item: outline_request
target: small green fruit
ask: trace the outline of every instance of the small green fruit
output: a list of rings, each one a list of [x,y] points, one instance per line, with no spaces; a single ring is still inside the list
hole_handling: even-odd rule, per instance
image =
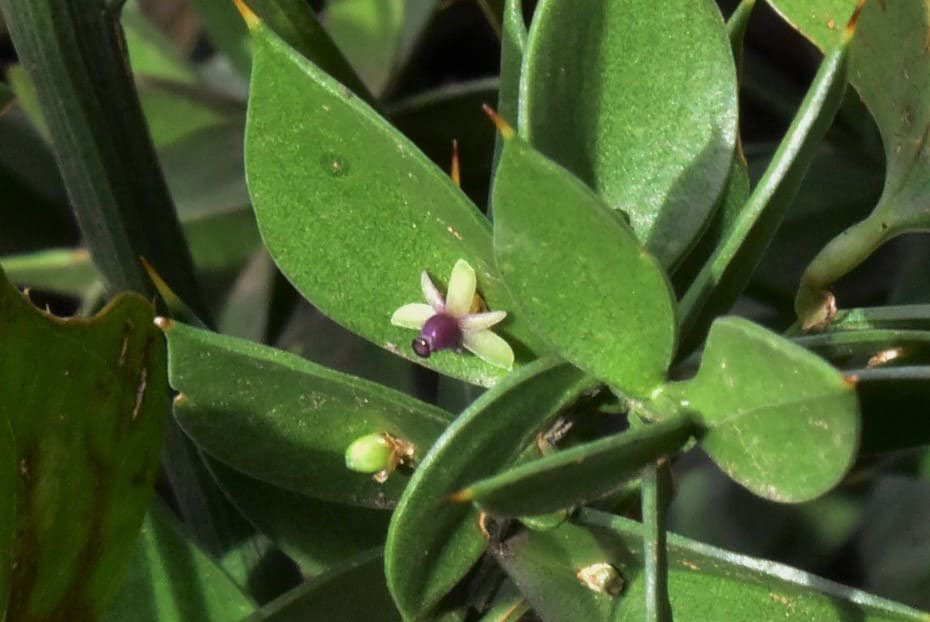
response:
[[[346,450],[345,457],[347,469],[363,473],[376,473],[383,470],[389,469],[394,460],[395,447],[385,436],[379,433],[373,433],[361,437],[352,442]]]

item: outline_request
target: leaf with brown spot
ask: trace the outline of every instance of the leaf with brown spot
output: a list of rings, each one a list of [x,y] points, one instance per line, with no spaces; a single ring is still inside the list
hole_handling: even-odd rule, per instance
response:
[[[120,583],[113,579],[122,573],[151,496],[152,484],[158,468],[168,402],[165,355],[162,336],[152,324],[153,307],[139,295],[120,295],[94,318],[59,319],[33,307],[0,273],[0,341],[5,348],[0,363],[0,425],[12,433],[12,450],[0,453],[13,456],[16,511],[12,518],[13,542],[9,598],[5,606],[7,621],[95,620]],[[0,510],[0,537],[7,518]],[[3,579],[0,575],[0,602],[2,606]],[[0,491],[4,490],[5,478],[0,473]],[[0,547],[0,561],[8,553]]]

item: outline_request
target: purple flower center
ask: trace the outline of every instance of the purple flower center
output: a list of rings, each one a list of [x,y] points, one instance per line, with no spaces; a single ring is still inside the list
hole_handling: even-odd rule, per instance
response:
[[[419,357],[428,358],[432,352],[459,346],[462,338],[462,332],[456,319],[450,315],[443,313],[438,313],[426,321],[418,337],[413,340],[412,348]]]

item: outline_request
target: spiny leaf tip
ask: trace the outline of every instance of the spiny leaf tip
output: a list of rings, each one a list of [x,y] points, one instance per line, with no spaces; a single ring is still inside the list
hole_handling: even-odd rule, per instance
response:
[[[473,493],[470,488],[466,488],[452,494],[449,497],[450,500],[457,503],[470,502],[473,498]]]
[[[260,19],[251,9],[244,0],[233,0],[236,7],[250,31],[254,29],[260,24]]]
[[[515,136],[515,131],[504,119],[500,117],[496,111],[487,104],[482,104],[482,108],[484,111],[496,126],[505,140],[509,140]]]
[[[860,16],[867,0],[859,0],[848,22],[844,32],[843,39],[844,42],[848,42],[852,38],[855,33]]]

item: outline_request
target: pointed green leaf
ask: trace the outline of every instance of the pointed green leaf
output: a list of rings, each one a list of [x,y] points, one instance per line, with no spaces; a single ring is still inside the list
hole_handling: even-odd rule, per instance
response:
[[[449,496],[475,480],[493,473],[514,460],[558,410],[568,405],[594,381],[567,364],[543,360],[515,372],[476,400],[442,435],[416,470],[392,517],[385,553],[388,582],[395,601],[406,618],[417,619],[427,614],[436,604],[465,574],[485,550],[487,541],[481,531],[478,513],[471,505],[453,502]]]
[[[15,516],[10,597],[5,610],[7,620],[94,619],[114,595],[150,499],[160,460],[168,403],[163,339],[152,324],[153,310],[149,302],[136,295],[119,296],[94,318],[59,319],[36,309],[0,273],[0,337],[5,353],[0,359],[0,423],[14,438],[12,458],[16,466]],[[0,558],[9,557],[5,542]]]
[[[532,145],[573,172],[599,193],[610,207],[626,212],[637,235],[665,267],[674,266],[693,243],[709,218],[726,181],[736,141],[737,121],[736,74],[729,41],[719,10],[711,0],[668,0],[658,3],[648,0],[576,0],[568,4],[559,0],[544,0],[538,5],[530,30],[521,82],[520,126]]]
[[[239,619],[255,610],[255,605],[220,567],[185,534],[181,525],[159,501],[152,505],[143,525],[127,575],[120,586],[119,596],[102,618],[102,622],[186,622],[194,620],[201,622],[225,622]]]
[[[402,619],[392,602],[385,583],[383,559],[380,550],[363,554],[290,591],[264,606],[243,622],[303,622],[309,620],[363,620],[373,622],[398,622]]]
[[[674,298],[662,268],[644,249],[624,221],[570,173],[515,137],[505,142],[494,183],[493,198],[495,220],[494,243],[498,265],[518,305],[518,313],[566,359],[596,377],[636,396],[646,395],[663,381],[675,347],[676,330]]]
[[[468,354],[442,351],[425,360],[416,357],[409,345],[416,333],[390,325],[391,314],[403,304],[422,301],[419,285],[420,271],[427,270],[433,277],[445,278],[458,258],[466,259],[478,272],[478,288],[490,309],[508,311],[513,307],[494,266],[488,222],[450,179],[407,140],[359,99],[299,55],[259,22],[253,30],[255,49],[246,138],[246,168],[253,204],[265,243],[281,270],[317,308],[343,325],[380,346],[454,376],[478,384],[491,385],[507,373]],[[519,363],[532,358],[524,346],[534,339],[523,321],[515,317],[502,324],[500,333],[518,350]]]
[[[800,502],[819,496],[837,484],[851,466],[858,445],[860,426],[858,404],[853,384],[822,359],[785,339],[747,320],[735,317],[724,317],[713,324],[697,375],[691,380],[667,384],[662,391],[690,412],[706,431],[699,436],[702,447],[730,477],[760,496],[781,502]]]
[[[670,598],[676,620],[697,620],[737,622],[754,622],[768,620],[843,622],[851,620],[866,622],[891,621],[925,621],[927,614],[871,594],[832,582],[803,571],[770,561],[753,558],[717,548],[670,533],[668,539]],[[555,541],[557,555],[566,558],[569,552],[598,545],[628,581],[613,613],[614,619],[642,620],[644,615],[644,576],[641,570],[642,525],[625,518],[583,508],[578,518],[588,529],[571,526],[561,538]],[[597,619],[568,617],[560,619]],[[547,589],[544,585],[536,588],[540,591]]]
[[[650,424],[602,439],[572,447],[523,464],[468,486],[457,496],[473,500],[479,508],[494,515],[511,516],[542,514],[596,500],[615,491],[629,479],[638,477],[644,466],[678,450],[689,438],[692,425],[687,416],[678,416],[654,424]]]
[[[385,387],[325,368],[290,353],[187,326],[178,322],[162,322],[168,340],[170,384],[182,394],[175,401],[175,416],[185,431],[204,451],[228,465],[265,482],[314,497],[344,503],[374,507],[389,507],[397,500],[410,475],[400,468],[382,485],[369,475],[350,471],[344,464],[345,449],[357,438],[367,434],[384,432],[414,444],[416,461],[421,459],[451,419],[448,413]]]
[[[621,556],[610,549],[606,550],[589,532],[568,522],[553,530],[545,531],[524,531],[508,539],[493,551],[497,560],[530,604],[534,612],[544,620],[583,620],[593,622],[607,622],[615,619],[611,615],[618,597],[623,593],[632,577],[619,573],[612,583],[612,589],[595,590],[578,577],[585,569],[605,562],[620,568],[613,558]],[[630,620],[644,620],[642,616]]]

